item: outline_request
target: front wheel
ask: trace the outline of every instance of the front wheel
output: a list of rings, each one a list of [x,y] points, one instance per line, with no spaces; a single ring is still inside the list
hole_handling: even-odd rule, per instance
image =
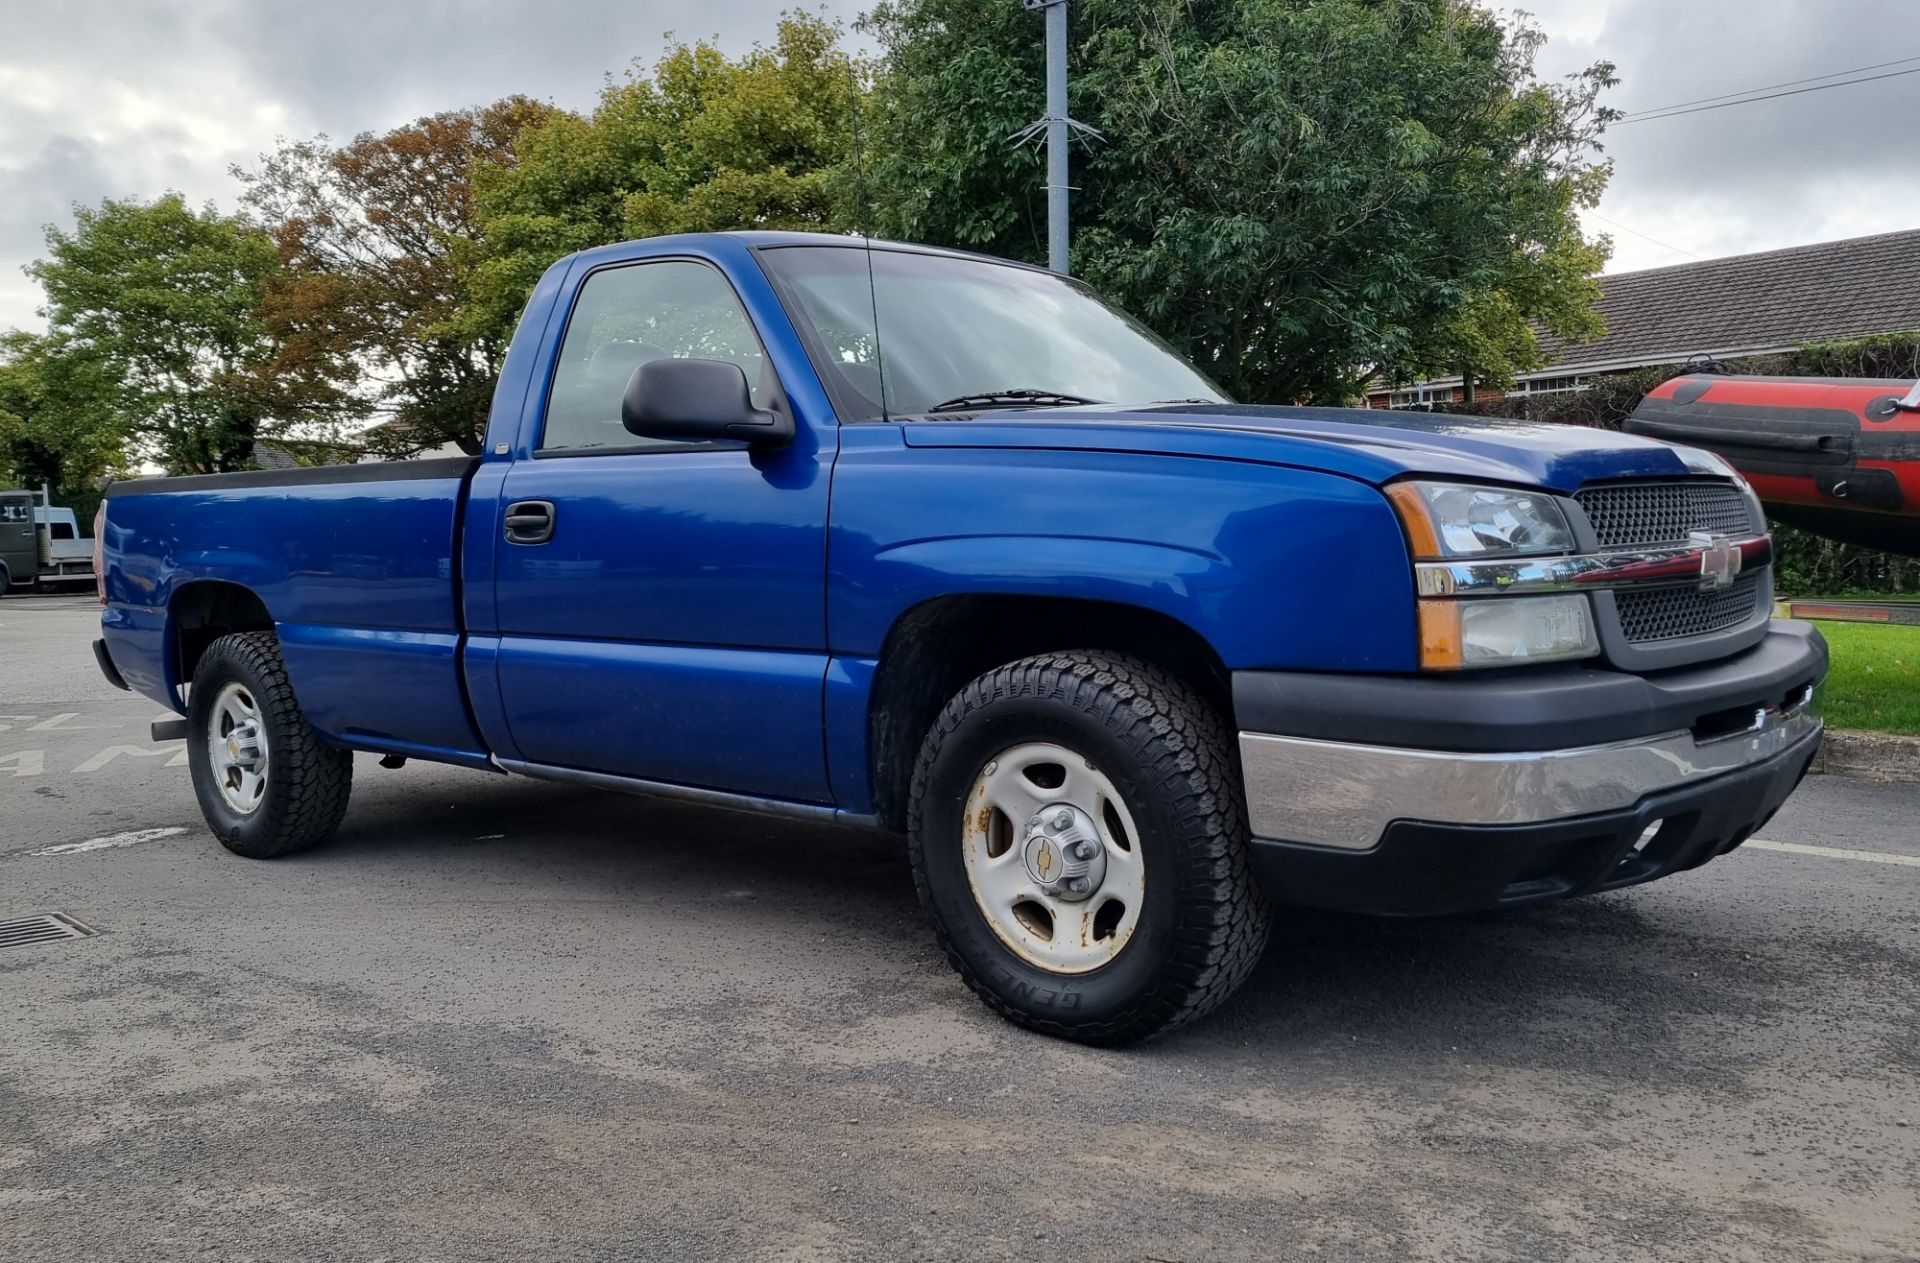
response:
[[[196,669],[189,698],[188,755],[194,790],[209,826],[227,850],[251,858],[273,858],[311,847],[331,837],[344,815],[351,789],[352,753],[324,745],[304,716],[287,676],[275,636],[265,631],[222,636],[207,648]]]
[[[1121,1044],[1163,1033],[1214,1008],[1243,982],[1265,945],[1268,909],[1251,875],[1242,795],[1228,727],[1217,711],[1179,679],[1135,657],[1078,651],[1035,656],[997,669],[972,682],[946,706],[926,740],[914,776],[910,854],[919,894],[946,954],[972,990],[1001,1014],[1041,1032],[1093,1043]]]

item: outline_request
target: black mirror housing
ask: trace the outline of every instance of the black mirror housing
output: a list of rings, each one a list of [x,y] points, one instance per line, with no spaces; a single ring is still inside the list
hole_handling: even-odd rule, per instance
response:
[[[746,375],[737,364],[718,360],[665,358],[641,364],[629,379],[620,410],[623,424],[630,433],[643,438],[691,441],[736,440],[759,446],[777,446],[791,441],[795,434],[793,420],[783,412],[754,408]]]

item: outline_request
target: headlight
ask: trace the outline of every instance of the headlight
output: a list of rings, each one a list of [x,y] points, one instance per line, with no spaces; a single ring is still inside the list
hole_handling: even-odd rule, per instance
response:
[[[1426,599],[1419,602],[1420,656],[1422,668],[1445,670],[1566,660],[1593,656],[1600,651],[1588,596],[1581,594],[1520,597],[1505,596],[1477,599]]]
[[[1470,561],[1570,553],[1577,545],[1558,500],[1548,492],[1409,480],[1384,489],[1405,528],[1415,562]],[[1432,597],[1419,600],[1419,663],[1426,670],[1448,670],[1569,660],[1597,655],[1600,649],[1589,597],[1581,593],[1559,595],[1464,598]]]
[[[1469,485],[1415,481],[1394,484],[1385,489],[1406,530],[1417,560],[1512,556],[1563,553],[1574,549],[1574,537],[1555,498],[1546,493]]]

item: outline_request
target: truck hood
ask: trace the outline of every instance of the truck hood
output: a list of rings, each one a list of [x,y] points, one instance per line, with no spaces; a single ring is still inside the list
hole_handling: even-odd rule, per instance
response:
[[[932,416],[901,423],[906,443],[914,447],[990,447],[1162,454],[1249,461],[1332,472],[1377,484],[1408,474],[1509,482],[1566,492],[1597,479],[1725,474],[1727,468],[1706,452],[1612,431],[1502,419],[1385,410],[1222,404],[1179,404],[1133,408],[1103,405]]]

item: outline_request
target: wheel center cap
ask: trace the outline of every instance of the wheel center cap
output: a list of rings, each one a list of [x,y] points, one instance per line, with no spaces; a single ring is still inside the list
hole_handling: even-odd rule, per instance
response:
[[[229,756],[242,766],[252,767],[260,761],[261,752],[257,730],[251,724],[234,729],[227,737],[225,743]]]
[[[1029,821],[1022,854],[1029,878],[1045,893],[1072,903],[1085,900],[1098,890],[1105,877],[1105,850],[1090,816],[1070,804],[1047,807]]]

